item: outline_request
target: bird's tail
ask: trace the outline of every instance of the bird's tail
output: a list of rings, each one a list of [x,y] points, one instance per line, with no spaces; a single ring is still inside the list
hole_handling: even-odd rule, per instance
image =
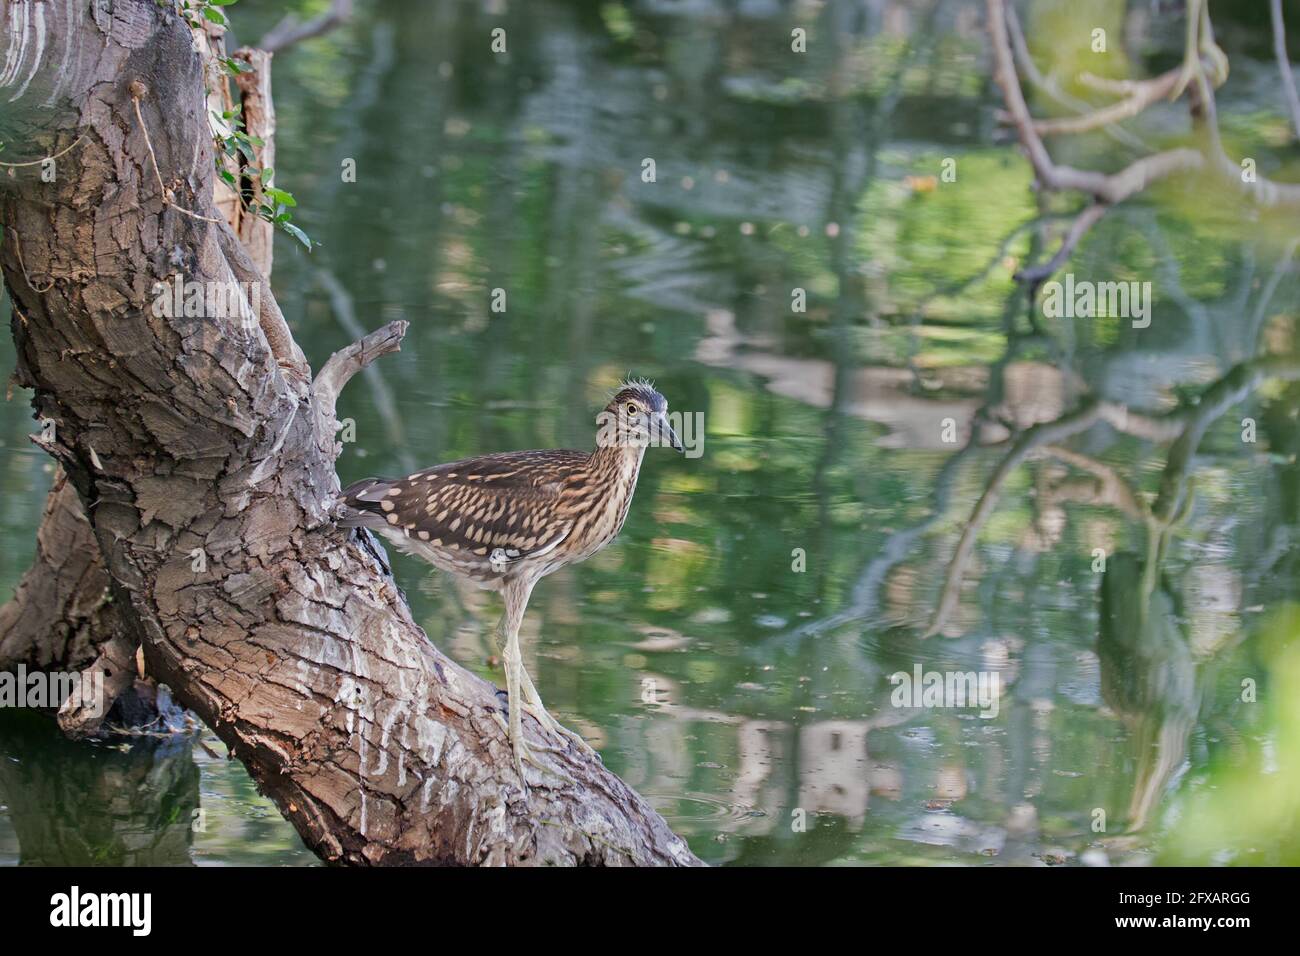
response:
[[[377,478],[367,478],[350,485],[341,492],[337,523],[341,527],[347,528],[362,527],[376,530],[388,527],[386,516],[379,503],[386,497],[394,484],[393,479]]]

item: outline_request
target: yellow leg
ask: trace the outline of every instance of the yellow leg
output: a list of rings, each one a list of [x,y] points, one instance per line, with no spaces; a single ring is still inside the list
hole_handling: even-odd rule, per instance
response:
[[[532,716],[542,726],[585,752],[594,753],[594,749],[578,734],[562,725],[552,717],[546,709],[527,671],[523,668],[522,673],[523,709]]]
[[[565,780],[571,779],[540,762],[533,754],[525,740],[522,728],[522,715],[529,712],[545,730],[560,727],[546,712],[524,667],[518,639],[519,630],[534,582],[529,580],[519,580],[508,583],[503,591],[506,609],[503,625],[505,636],[503,660],[506,675],[509,715],[507,729],[513,752],[515,767],[526,794],[528,788],[524,767],[525,762]]]

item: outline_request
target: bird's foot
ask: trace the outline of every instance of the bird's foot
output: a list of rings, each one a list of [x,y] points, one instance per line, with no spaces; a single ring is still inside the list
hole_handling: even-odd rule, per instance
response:
[[[568,747],[590,755],[596,755],[595,750],[577,733],[563,726],[549,714],[530,678],[523,681],[523,711],[529,714],[544,728],[548,730],[567,743]]]
[[[567,776],[555,770],[539,760],[525,741],[522,733],[512,737],[511,741],[515,768],[526,796],[529,791],[524,765],[529,764],[543,773],[548,773],[560,777],[568,782],[573,783]]]
[[[523,711],[533,717],[538,723],[542,727],[566,742],[571,749],[575,748],[584,753],[595,754],[594,749],[577,733],[565,727],[552,717],[539,700],[527,700],[523,702]]]
[[[500,711],[492,711],[493,717],[511,743],[514,765],[526,797],[529,790],[524,768],[524,764],[530,764],[539,771],[559,778],[567,783],[576,785],[571,777],[539,760],[535,755],[532,748],[525,742],[521,721],[510,711],[507,693],[497,690],[497,696],[501,699],[505,714]],[[540,747],[536,749],[549,753],[560,753],[556,748]],[[523,713],[532,713],[526,703],[519,709]]]

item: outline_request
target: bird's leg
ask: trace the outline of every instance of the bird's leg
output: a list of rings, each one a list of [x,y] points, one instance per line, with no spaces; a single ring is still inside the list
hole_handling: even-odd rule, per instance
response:
[[[594,749],[577,733],[565,727],[552,717],[546,709],[526,669],[521,666],[522,692],[521,706],[524,712],[529,714],[544,728],[575,745],[584,752],[595,753]],[[494,635],[494,640],[499,650],[505,639],[506,627],[506,616],[503,616]]]
[[[521,683],[522,665],[516,632],[508,634],[504,654],[504,661],[509,702],[508,713],[508,734],[511,742],[516,770],[523,786],[527,791],[527,785],[524,769],[524,762],[532,763],[541,769],[545,769],[533,756],[524,740],[522,729],[522,702]]]
[[[520,705],[524,713],[531,714],[543,727],[564,732],[564,728],[560,727],[542,707],[540,711],[536,705],[541,703],[538,694],[525,667],[521,665],[520,674],[522,685],[520,689]],[[494,651],[504,657],[504,649],[508,640],[507,633],[506,617],[504,614],[493,632],[492,641]],[[497,723],[508,734],[510,733],[507,719],[494,712]],[[511,698],[507,689],[504,712],[509,715]],[[507,670],[507,684],[512,679]]]
[[[577,733],[565,727],[552,717],[546,709],[525,668],[522,673],[523,685],[522,689],[523,697],[522,708],[537,720],[539,724],[563,739],[566,739],[585,752],[594,753],[593,748]]]
[[[506,624],[507,618],[504,613],[491,634],[490,640],[491,648],[493,653],[499,655],[503,654],[506,638]]]
[[[595,752],[579,734],[565,727],[552,717],[546,709],[526,668],[521,666],[522,692],[521,706],[523,711],[529,714],[543,727],[556,735],[577,745],[579,749],[591,753]],[[506,622],[507,618],[504,614],[493,636],[493,642],[499,653],[502,649],[506,638]],[[504,720],[498,720],[500,724],[508,731],[508,726]]]
[[[518,639],[519,629],[533,585],[533,581],[521,580],[508,583],[503,591],[506,607],[504,623],[505,643],[503,654],[507,684],[509,716],[507,728],[513,751],[516,770],[526,793],[527,786],[523,765],[529,763],[541,770],[567,780],[567,776],[541,763],[534,755],[525,741],[522,729],[522,714],[528,710],[541,725],[546,726],[529,707],[529,696],[537,696],[524,667]]]

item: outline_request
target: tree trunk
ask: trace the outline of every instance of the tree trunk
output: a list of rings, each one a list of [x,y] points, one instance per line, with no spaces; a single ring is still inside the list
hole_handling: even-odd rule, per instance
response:
[[[21,664],[34,671],[54,666],[77,671],[94,661],[100,645],[123,630],[119,615],[110,600],[109,579],[100,559],[99,548],[75,490],[58,468],[41,517],[35,561],[18,586],[13,599],[0,608],[0,671],[9,671]]]
[[[526,722],[533,749],[568,779],[530,769],[527,795],[514,771],[494,688],[442,655],[414,623],[374,541],[335,528],[335,398],[351,375],[399,343],[406,323],[393,323],[332,359],[315,382],[252,258],[213,208],[213,149],[206,118],[202,60],[181,17],[150,0],[55,5],[37,0],[0,0],[5,60],[0,66],[0,131],[6,162],[39,161],[0,178],[1,265],[13,305],[18,383],[33,389],[37,416],[54,425],[45,447],[65,470],[105,562],[113,607],[130,642],[143,646],[147,668],[218,734],[314,850],[327,860],[360,864],[697,864],[685,845],[647,804],[601,764]],[[176,314],[170,289],[210,294],[197,315]],[[242,282],[230,312],[211,293],[229,291]],[[56,176],[42,178],[41,156],[54,156]]]

